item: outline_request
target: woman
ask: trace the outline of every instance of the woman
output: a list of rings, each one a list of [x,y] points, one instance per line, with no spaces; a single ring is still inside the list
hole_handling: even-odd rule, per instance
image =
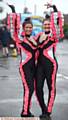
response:
[[[57,42],[57,41],[52,34],[50,28],[50,20],[48,14],[46,20],[45,18],[43,22],[44,32],[40,33],[37,38],[38,42],[38,48],[39,54],[36,71],[36,93],[40,106],[42,111],[42,115],[39,117],[45,117],[45,118],[49,117],[52,111],[52,108],[53,106],[56,93],[56,77],[58,65],[56,60],[55,53],[55,49]],[[48,98],[48,102],[47,107],[44,100],[44,94],[43,90],[45,79],[46,79],[48,89],[49,93]]]
[[[16,35],[15,33],[16,42],[17,40],[17,45],[20,50],[21,59],[20,66],[20,72],[22,79],[24,91],[23,104],[23,108],[21,113],[21,117],[33,117],[33,116],[30,111],[30,108],[31,98],[34,91],[34,85],[35,69],[35,56],[37,44],[33,37],[31,35],[33,27],[33,25],[30,19],[31,18],[26,18],[23,24],[23,31],[24,29],[22,36],[22,40],[19,40]]]

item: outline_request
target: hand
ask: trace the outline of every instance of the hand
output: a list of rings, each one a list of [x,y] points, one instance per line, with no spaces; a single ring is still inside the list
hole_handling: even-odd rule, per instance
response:
[[[50,8],[52,6],[50,5],[52,4],[48,3],[44,5],[48,7],[46,8]]]

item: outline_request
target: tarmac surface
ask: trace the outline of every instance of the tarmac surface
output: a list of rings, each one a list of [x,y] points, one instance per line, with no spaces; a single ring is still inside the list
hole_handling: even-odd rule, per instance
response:
[[[11,56],[11,55],[7,58],[2,57],[2,50],[0,50],[0,117],[16,117],[20,118],[20,114],[22,109],[23,101],[23,87],[21,78],[19,74],[19,69],[20,56],[14,57]],[[57,46],[57,50],[56,54],[59,66],[58,70],[56,83],[57,91],[56,97],[53,109],[53,111],[51,116],[51,120],[68,120],[68,42],[67,40],[63,40],[65,41],[59,43]],[[37,100],[35,96],[35,94],[34,93],[32,99],[31,112],[36,116],[34,117],[38,117],[41,113],[41,110],[38,104]],[[45,101],[46,103],[47,101],[47,97],[48,89],[47,91],[46,81],[44,87],[45,95],[44,93]]]

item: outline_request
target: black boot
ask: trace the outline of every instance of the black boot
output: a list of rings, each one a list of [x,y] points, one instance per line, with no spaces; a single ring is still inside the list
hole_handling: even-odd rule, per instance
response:
[[[27,114],[25,114],[21,113],[21,117],[34,117],[34,115],[30,112]]]
[[[51,120],[50,114],[46,113],[41,115],[40,116],[40,120]]]

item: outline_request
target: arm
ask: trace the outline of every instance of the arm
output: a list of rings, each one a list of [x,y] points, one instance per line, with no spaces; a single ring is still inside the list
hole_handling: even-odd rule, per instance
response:
[[[52,7],[54,12],[58,12],[58,10],[56,6],[57,5],[51,5],[51,7]]]
[[[49,3],[45,4],[46,7],[47,5],[47,9],[51,7],[52,7],[54,12],[58,12],[58,10],[56,6],[57,5],[52,5]]]

